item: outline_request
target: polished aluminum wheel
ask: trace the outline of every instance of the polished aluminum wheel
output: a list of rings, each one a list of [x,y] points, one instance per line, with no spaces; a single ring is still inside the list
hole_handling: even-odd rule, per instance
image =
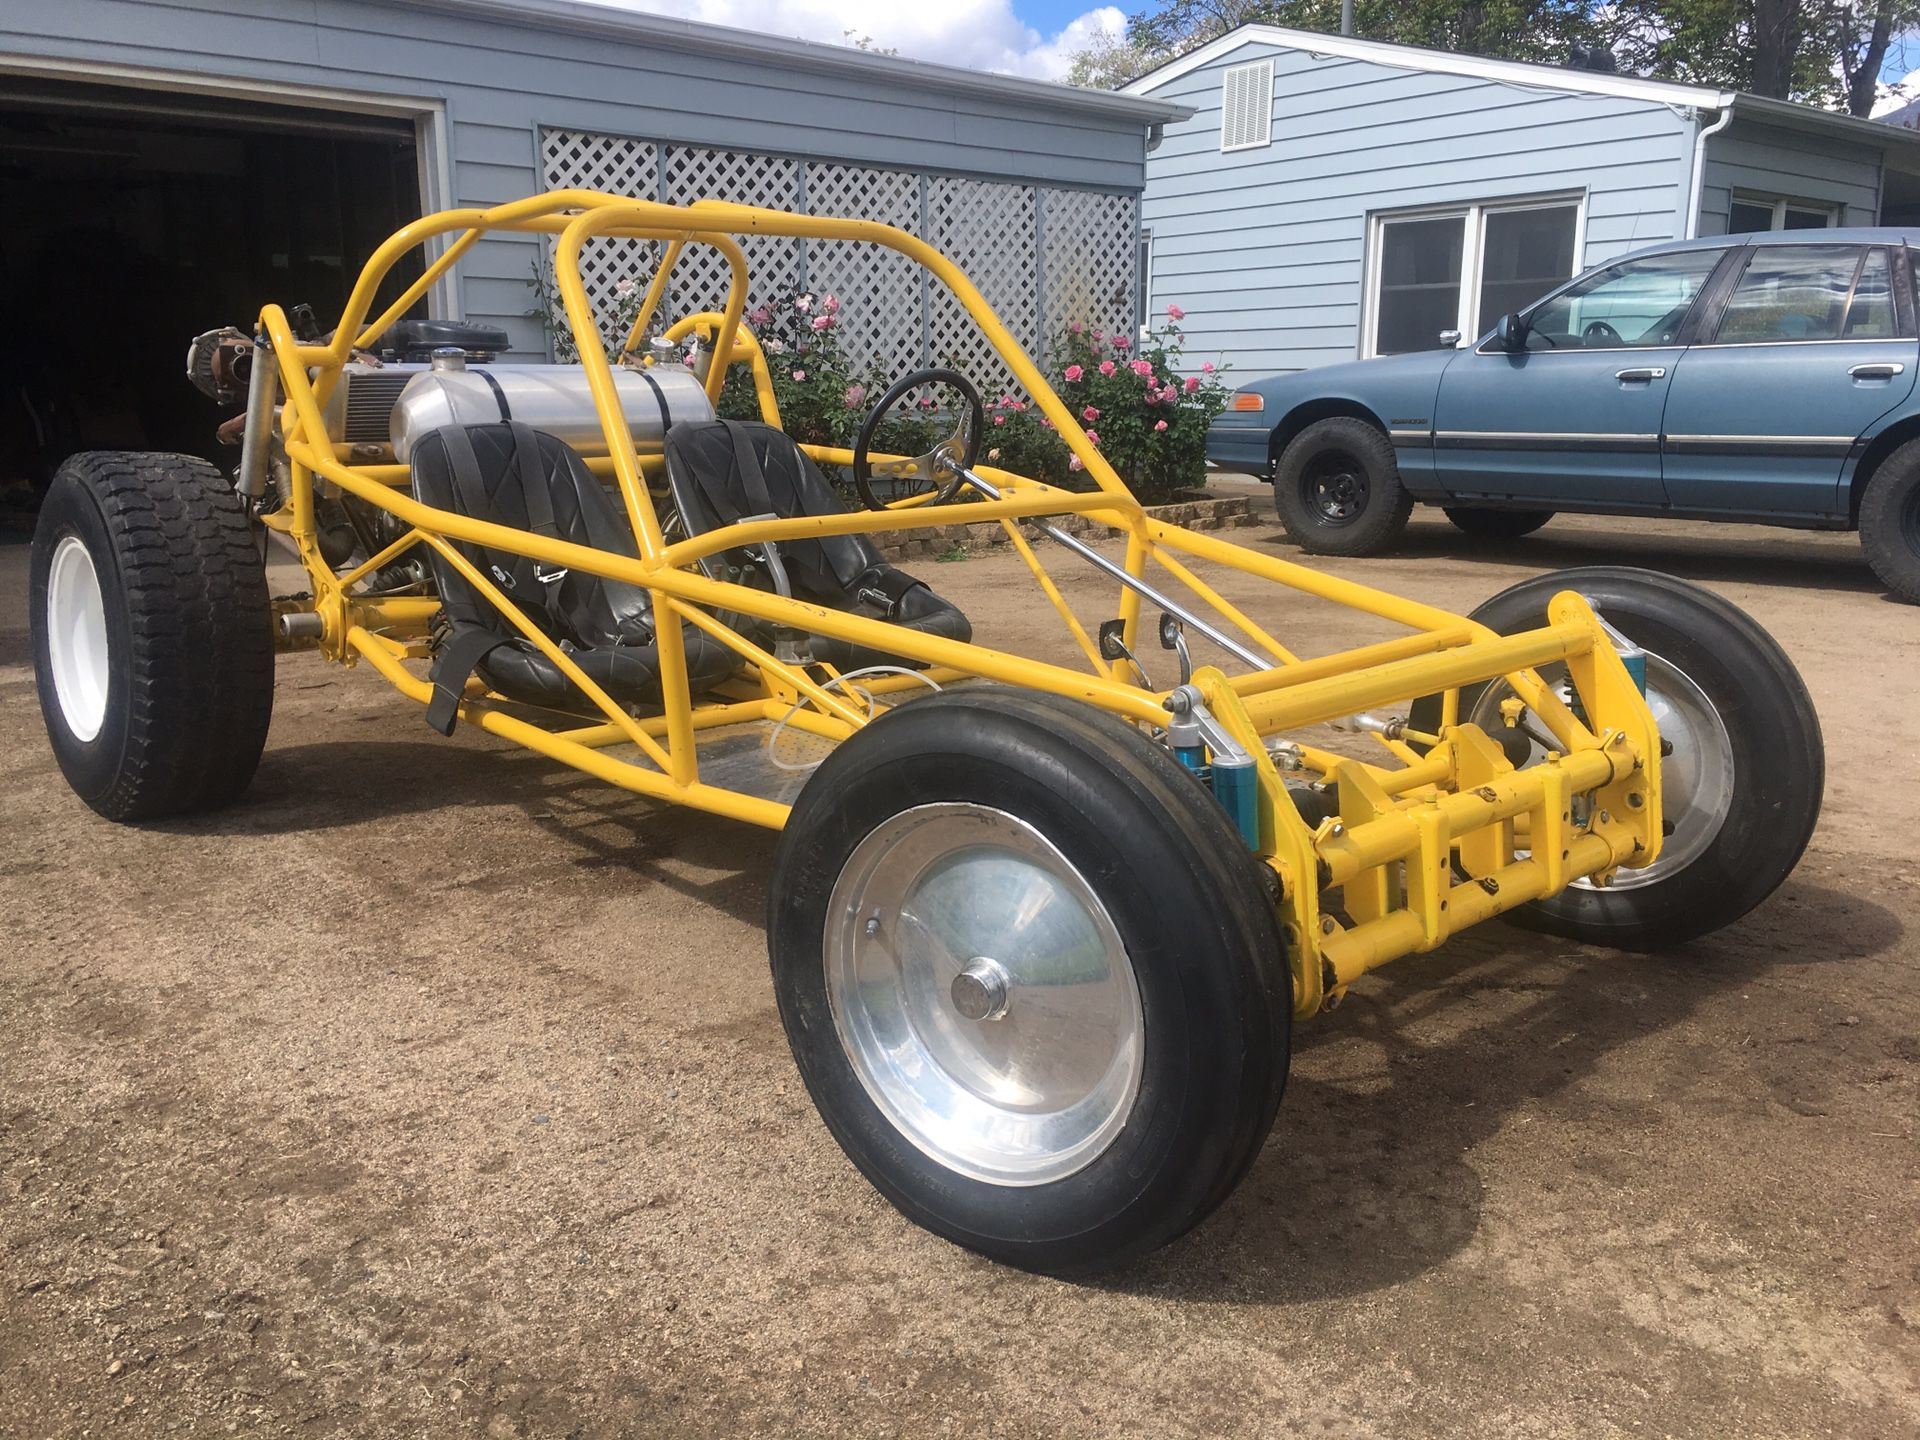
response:
[[[1648,885],[1679,872],[1705,852],[1723,827],[1732,804],[1735,777],[1732,744],[1725,722],[1701,688],[1685,673],[1658,655],[1647,651],[1646,697],[1661,737],[1671,748],[1662,759],[1660,772],[1663,815],[1672,828],[1664,840],[1659,857],[1649,866],[1616,870],[1607,889],[1622,890]],[[1500,702],[1514,693],[1503,682],[1485,687],[1467,718],[1490,732],[1502,724]],[[1545,667],[1538,672],[1549,685],[1561,686],[1565,667]],[[1597,888],[1589,877],[1573,881],[1575,888]],[[1536,741],[1529,764],[1545,754]]]
[[[48,657],[60,714],[75,739],[89,743],[99,734],[106,712],[109,681],[109,663],[104,599],[93,557],[82,539],[70,534],[60,539],[49,566],[47,598],[47,639]]]
[[[1030,1186],[1058,1180],[1090,1165],[1119,1135],[1138,1095],[1144,1060],[1144,1021],[1135,974],[1109,912],[1079,871],[1035,828],[1003,810],[970,803],[939,803],[907,809],[874,829],[852,852],[833,889],[823,945],[826,991],[841,1045],[867,1095],[899,1132],[944,1168],[999,1185]]]

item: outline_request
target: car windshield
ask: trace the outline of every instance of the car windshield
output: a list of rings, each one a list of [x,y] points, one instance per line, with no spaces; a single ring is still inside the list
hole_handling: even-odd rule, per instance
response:
[[[1528,350],[1629,347],[1673,344],[1692,302],[1723,252],[1713,249],[1687,251],[1627,261],[1596,271],[1536,308],[1528,317],[1526,344]]]

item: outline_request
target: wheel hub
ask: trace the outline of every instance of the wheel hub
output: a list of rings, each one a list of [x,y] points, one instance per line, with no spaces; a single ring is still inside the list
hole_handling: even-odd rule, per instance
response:
[[[1077,869],[1036,829],[1006,811],[967,803],[941,803],[908,809],[880,825],[856,847],[833,888],[823,951],[827,995],[841,1047],[868,1097],[900,1133],[945,1168],[1001,1186],[1037,1185],[1064,1178],[1094,1162],[1123,1128],[1138,1092],[1144,1061],[1144,1020],[1134,971],[1107,908]]]
[[[49,564],[47,606],[47,645],[55,695],[62,718],[77,741],[94,741],[104,723],[109,683],[109,663],[104,600],[96,567],[85,542],[71,533],[60,540]]]

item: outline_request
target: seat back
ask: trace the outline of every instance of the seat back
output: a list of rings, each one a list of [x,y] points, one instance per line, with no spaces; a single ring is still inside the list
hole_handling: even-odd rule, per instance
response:
[[[678,424],[668,433],[665,448],[669,486],[690,535],[698,535],[748,517],[771,514],[786,518],[844,513],[846,508],[812,461],[786,433],[765,423],[720,420]],[[883,563],[879,552],[864,535],[781,541],[778,548],[797,597],[836,607],[843,606],[861,578]],[[724,562],[739,567],[746,562],[738,552],[728,552]]]
[[[423,503],[478,519],[633,558],[639,554],[629,525],[577,453],[556,438],[518,422],[443,427],[425,435],[411,456],[415,497]],[[651,606],[645,589],[537,563],[524,556],[483,546],[461,545],[462,552],[550,635],[585,648],[651,638]],[[436,555],[434,562],[442,598],[451,621],[515,634],[495,609],[460,573]]]

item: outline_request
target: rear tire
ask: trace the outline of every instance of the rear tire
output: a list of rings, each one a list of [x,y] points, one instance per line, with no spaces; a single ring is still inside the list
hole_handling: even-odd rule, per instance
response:
[[[195,456],[88,451],[63,463],[40,510],[31,556],[30,613],[37,686],[45,725],[59,766],[75,793],[108,820],[137,821],[196,813],[228,804],[245,789],[257,766],[270,722],[274,667],[270,604],[263,566],[242,503],[216,468]]]
[[[1444,507],[1443,512],[1449,521],[1462,532],[1477,539],[1497,541],[1521,538],[1538,530],[1554,517],[1554,512],[1473,507]]]
[[[1394,450],[1386,434],[1374,425],[1354,417],[1335,417],[1309,424],[1285,448],[1276,464],[1274,486],[1277,515],[1292,540],[1309,553],[1343,556],[1373,555],[1390,548],[1406,527],[1414,503],[1401,482]]]
[[[1861,504],[1859,531],[1863,551],[1874,573],[1894,596],[1909,603],[1920,603],[1920,440],[1908,442],[1886,459],[1869,483]]]
[[[1819,816],[1824,786],[1824,747],[1817,716],[1803,681],[1775,640],[1745,613],[1712,593],[1656,572],[1624,567],[1591,567],[1551,573],[1512,586],[1478,607],[1470,617],[1505,635],[1545,626],[1549,598],[1569,588],[1588,597],[1605,619],[1648,653],[1648,696],[1674,753],[1662,761],[1665,820],[1674,827],[1659,858],[1643,871],[1620,869],[1607,890],[1583,882],[1509,913],[1513,923],[1590,943],[1640,950],[1662,949],[1713,932],[1744,916],[1776,890],[1800,860]],[[1492,732],[1498,724],[1498,700],[1510,690],[1499,681],[1462,689],[1459,714]],[[1411,719],[1414,727],[1431,732],[1440,720],[1439,696],[1417,701]]]
[[[1214,799],[1131,725],[1085,705],[1038,693],[983,687],[925,698],[887,714],[839,746],[805,787],[783,834],[771,886],[768,931],[776,998],[798,1067],[821,1116],[850,1159],[905,1216],[938,1235],[1010,1265],[1054,1274],[1120,1265],[1170,1241],[1211,1213],[1244,1174],[1267,1136],[1286,1078],[1292,1001],[1278,924],[1256,863]]]

